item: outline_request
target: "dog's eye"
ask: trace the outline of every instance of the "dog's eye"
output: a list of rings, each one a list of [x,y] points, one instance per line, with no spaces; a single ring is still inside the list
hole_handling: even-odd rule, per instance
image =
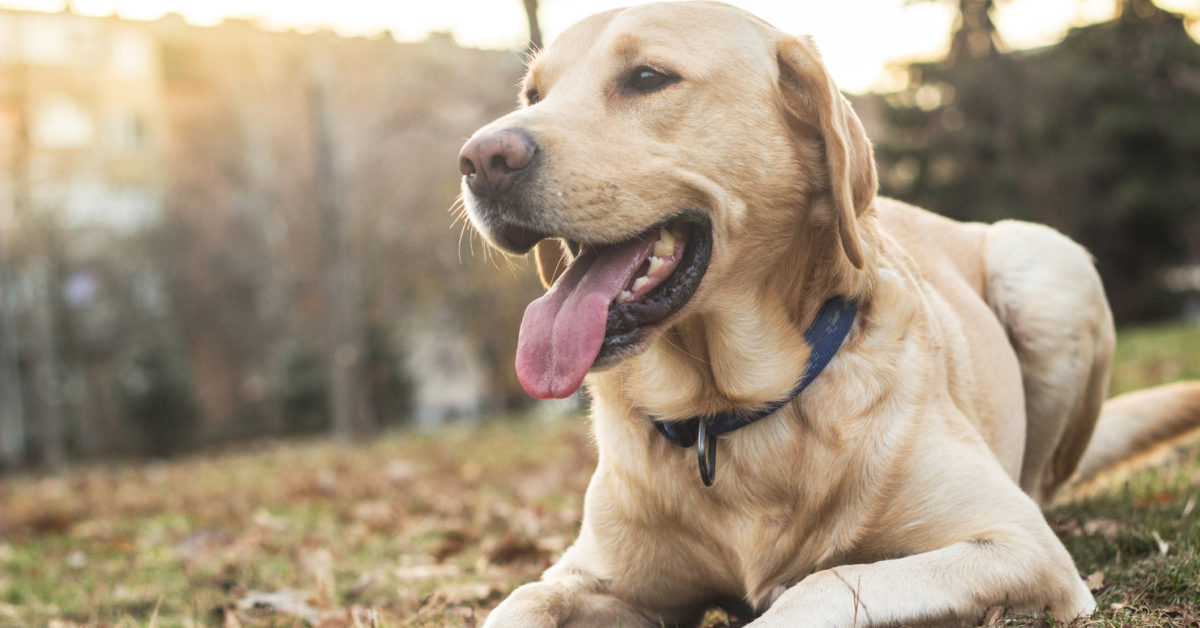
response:
[[[679,79],[678,77],[662,72],[646,66],[640,66],[632,71],[627,77],[625,83],[626,87],[631,90],[642,93],[648,93],[659,89]]]
[[[525,97],[527,105],[531,106],[535,104],[540,101],[540,94],[536,88],[531,88],[525,92]]]

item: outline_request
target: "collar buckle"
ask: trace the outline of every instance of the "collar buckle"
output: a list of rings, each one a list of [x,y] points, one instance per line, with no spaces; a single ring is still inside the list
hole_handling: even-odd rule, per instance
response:
[[[700,474],[705,487],[711,487],[714,481],[715,473],[716,435],[707,433],[707,422],[705,418],[698,419],[697,452]]]

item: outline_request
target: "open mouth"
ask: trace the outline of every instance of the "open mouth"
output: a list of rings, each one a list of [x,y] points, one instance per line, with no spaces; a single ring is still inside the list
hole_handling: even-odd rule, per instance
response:
[[[521,326],[516,363],[518,377],[528,393],[540,399],[563,398],[575,393],[589,369],[607,367],[641,349],[646,333],[682,309],[695,293],[707,269],[712,249],[711,224],[705,214],[687,210],[624,241],[613,243],[568,243],[577,256],[545,295],[528,305]]]

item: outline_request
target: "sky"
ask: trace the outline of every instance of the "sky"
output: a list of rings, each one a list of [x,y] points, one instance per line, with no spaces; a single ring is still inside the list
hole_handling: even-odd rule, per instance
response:
[[[493,48],[523,48],[527,28],[521,0],[340,0],[336,2],[305,0],[73,0],[77,11],[93,15],[117,14],[132,19],[154,19],[168,12],[177,12],[196,25],[212,25],[229,16],[255,19],[268,28],[310,30],[327,27],[345,35],[372,35],[389,30],[400,41],[422,40],[430,31],[450,31],[462,45]],[[756,14],[788,33],[813,35],[836,81],[844,91],[861,92],[898,86],[902,75],[890,67],[900,61],[935,58],[945,52],[953,18],[953,3],[894,0],[726,0]],[[1048,45],[1060,39],[1070,27],[1111,17],[1115,0],[1009,0],[1000,2],[994,16],[1005,44],[1014,49]],[[640,0],[541,0],[540,19],[547,41],[578,20],[590,14],[617,7],[639,4]],[[0,6],[41,10],[61,10],[64,0],[0,0]],[[1163,8],[1200,14],[1200,0],[1156,0]],[[1200,23],[1192,25],[1193,36],[1200,35]]]

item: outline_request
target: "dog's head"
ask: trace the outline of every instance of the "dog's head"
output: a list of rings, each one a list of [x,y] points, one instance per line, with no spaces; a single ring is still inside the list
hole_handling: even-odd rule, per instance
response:
[[[532,61],[522,87],[523,107],[477,131],[460,152],[464,196],[471,222],[490,243],[513,254],[534,250],[548,293],[528,307],[520,330],[517,372],[528,393],[540,398],[566,397],[577,389],[588,370],[604,368],[647,349],[669,326],[710,306],[728,307],[736,294],[743,298],[778,272],[804,273],[788,250],[827,242],[843,251],[822,263],[862,269],[866,255],[857,220],[872,204],[877,184],[870,145],[859,121],[830,78],[811,42],[786,35],[744,11],[719,3],[691,2],[646,5],[594,15],[571,27]]]

